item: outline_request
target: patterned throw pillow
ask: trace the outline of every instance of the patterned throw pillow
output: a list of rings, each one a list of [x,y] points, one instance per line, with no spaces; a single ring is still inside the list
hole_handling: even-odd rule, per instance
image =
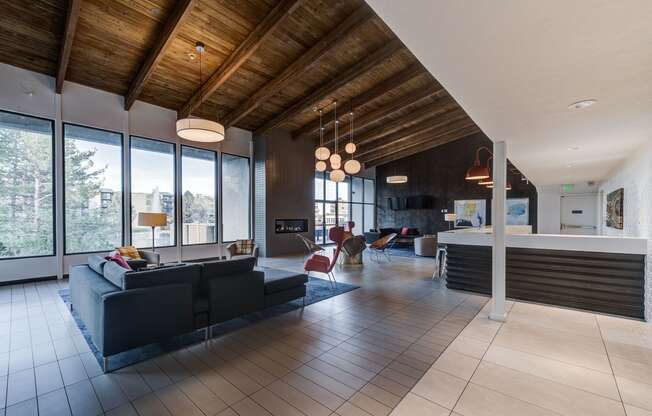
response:
[[[141,259],[141,257],[136,247],[132,246],[125,246],[123,247],[118,247],[116,248],[122,257],[123,256],[128,257],[131,259]]]
[[[246,240],[237,240],[236,243],[236,254],[239,255],[247,255],[252,254],[254,244],[254,240],[250,239]]]

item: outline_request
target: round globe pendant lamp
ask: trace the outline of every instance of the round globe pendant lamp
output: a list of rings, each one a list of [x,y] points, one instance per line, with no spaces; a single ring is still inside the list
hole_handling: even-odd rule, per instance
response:
[[[322,123],[322,111],[323,110],[319,109],[319,132],[320,136],[319,147],[315,151],[315,158],[320,161],[324,161],[328,160],[331,153],[329,149],[323,145],[323,131],[324,129]]]
[[[207,143],[224,141],[225,135],[225,130],[223,125],[214,121],[190,116],[177,120],[176,125],[176,131],[178,136],[187,140]],[[199,56],[200,88],[202,84],[202,55],[205,51],[205,47],[203,43],[198,41],[196,44],[196,50]],[[201,92],[199,106],[203,103],[203,94]]]
[[[335,169],[331,171],[329,176],[331,181],[336,182],[343,182],[345,178],[345,172],[340,169]]]
[[[357,147],[356,146],[353,142],[350,142],[345,145],[345,150],[347,154],[352,154],[356,151]]]
[[[323,172],[326,170],[327,166],[326,162],[322,160],[318,160],[315,165],[315,169],[319,172]]]
[[[319,146],[315,151],[315,156],[317,160],[323,161],[328,160],[330,156],[330,151],[327,147],[323,146]]]
[[[351,160],[346,161],[344,165],[344,171],[348,174],[353,175],[359,173],[361,169],[361,163],[355,159],[351,159]]]
[[[340,155],[336,153],[334,153],[330,156],[329,160],[331,164],[331,166],[341,166],[342,159]]]

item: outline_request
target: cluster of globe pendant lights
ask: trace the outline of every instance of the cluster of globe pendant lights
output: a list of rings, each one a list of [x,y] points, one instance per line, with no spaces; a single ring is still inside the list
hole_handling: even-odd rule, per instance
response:
[[[335,100],[334,105],[334,150],[333,154],[328,147],[324,146],[324,129],[322,121],[322,116],[323,110],[319,109],[320,124],[319,128],[320,140],[320,145],[315,151],[316,162],[315,169],[320,172],[326,171],[328,167],[326,160],[330,163],[331,170],[329,176],[330,180],[334,182],[343,182],[347,174],[354,175],[361,171],[361,162],[352,158],[356,150],[356,145],[352,142],[353,130],[353,111],[351,110],[349,114],[349,141],[344,148],[346,154],[351,155],[350,159],[344,162],[342,171],[342,158],[338,153],[338,135],[339,121],[337,118],[337,103]]]

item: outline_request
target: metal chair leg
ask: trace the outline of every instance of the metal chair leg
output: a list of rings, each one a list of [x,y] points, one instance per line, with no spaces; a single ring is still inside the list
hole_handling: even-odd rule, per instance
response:
[[[105,374],[108,370],[108,359],[107,357],[103,357],[103,363],[102,368],[103,366],[103,371]]]

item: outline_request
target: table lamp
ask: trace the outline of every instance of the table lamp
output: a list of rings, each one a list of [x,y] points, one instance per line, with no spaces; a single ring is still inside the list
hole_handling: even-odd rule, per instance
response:
[[[138,225],[151,227],[152,231],[152,251],[155,251],[155,228],[159,226],[167,226],[167,214],[165,213],[143,212],[138,214]]]
[[[449,230],[452,229],[452,223],[456,221],[457,217],[458,216],[454,213],[446,213],[445,216],[445,221],[449,222]]]

